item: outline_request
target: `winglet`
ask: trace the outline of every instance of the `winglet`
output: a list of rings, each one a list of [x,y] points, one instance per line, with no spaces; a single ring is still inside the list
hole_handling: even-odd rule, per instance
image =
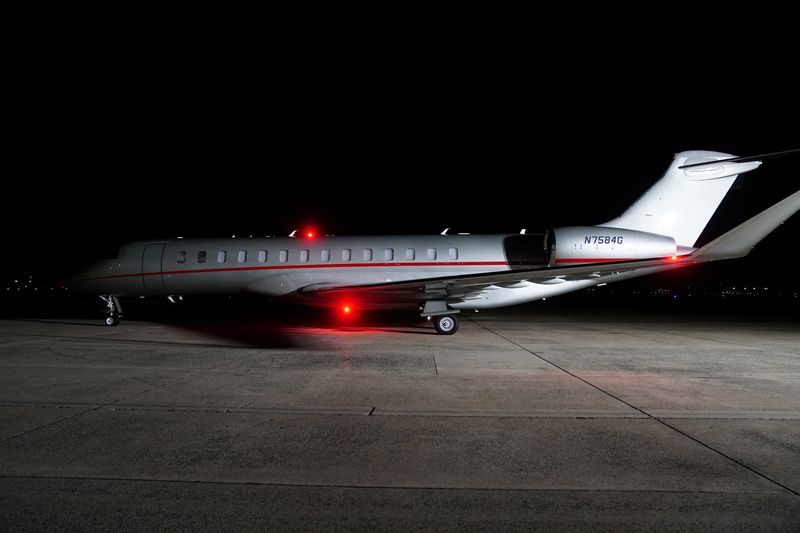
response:
[[[721,236],[700,248],[689,257],[697,262],[737,258],[746,256],[755,245],[800,209],[800,190]]]

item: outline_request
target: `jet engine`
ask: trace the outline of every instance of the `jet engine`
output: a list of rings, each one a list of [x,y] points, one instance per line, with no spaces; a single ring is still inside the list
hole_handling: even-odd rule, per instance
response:
[[[670,257],[678,253],[675,239],[667,236],[632,230],[597,226],[576,226],[553,229],[547,235],[547,249],[550,266],[568,264],[595,263],[641,259]]]

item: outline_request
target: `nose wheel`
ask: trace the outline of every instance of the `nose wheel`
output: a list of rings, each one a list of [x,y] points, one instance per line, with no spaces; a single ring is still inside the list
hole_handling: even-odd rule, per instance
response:
[[[448,314],[446,315],[440,315],[433,317],[434,326],[437,332],[438,333],[444,335],[452,335],[458,330],[459,324],[457,316]]]

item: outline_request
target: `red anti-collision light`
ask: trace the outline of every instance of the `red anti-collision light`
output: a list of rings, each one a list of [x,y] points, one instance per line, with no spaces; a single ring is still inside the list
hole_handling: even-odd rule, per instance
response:
[[[312,231],[308,231],[310,232],[306,232],[308,233],[306,234],[308,238],[312,238],[314,237],[314,233]]]

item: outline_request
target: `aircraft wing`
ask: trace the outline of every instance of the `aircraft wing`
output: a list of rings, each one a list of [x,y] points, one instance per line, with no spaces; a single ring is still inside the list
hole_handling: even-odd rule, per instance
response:
[[[373,303],[417,303],[429,300],[464,300],[488,287],[513,287],[516,283],[527,282],[549,284],[564,281],[595,279],[601,284],[604,278],[611,279],[617,275],[645,269],[650,273],[688,266],[704,262],[745,256],[759,242],[787,219],[800,209],[800,190],[785,199],[695,251],[683,256],[591,264],[521,269],[458,276],[436,277],[415,280],[351,286],[313,285],[300,290],[301,295],[324,300],[336,301],[343,297],[353,297]]]
[[[511,287],[522,282],[547,283],[560,283],[564,281],[595,279],[602,283],[602,278],[644,268],[664,270],[686,266],[681,259],[662,258],[656,259],[625,261],[588,265],[580,265],[557,267],[544,267],[442,277],[437,277],[377,284],[333,287],[329,286],[310,286],[300,290],[304,295],[337,301],[344,297],[357,298],[360,302],[379,303],[412,303],[430,300],[464,300],[488,287]]]

